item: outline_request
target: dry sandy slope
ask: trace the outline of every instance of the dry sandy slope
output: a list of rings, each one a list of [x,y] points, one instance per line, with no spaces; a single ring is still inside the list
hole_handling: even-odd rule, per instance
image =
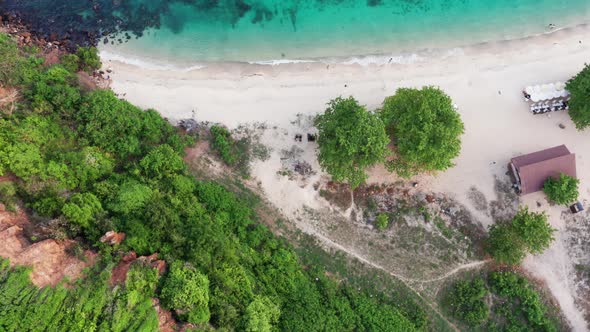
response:
[[[273,67],[235,64],[224,64],[189,72],[148,70],[116,62],[107,63],[113,68],[113,89],[140,106],[157,108],[163,115],[173,119],[187,118],[195,115],[198,120],[221,122],[231,127],[243,123],[259,121],[278,125],[280,130],[270,131],[264,142],[275,149],[268,162],[254,164],[254,174],[272,202],[289,216],[296,216],[302,205],[320,209],[326,204],[313,189],[312,183],[320,177],[302,185],[275,174],[281,166],[280,150],[293,144],[292,135],[302,130],[292,124],[298,113],[314,114],[324,109],[326,101],[338,95],[352,95],[371,108],[378,107],[385,96],[393,94],[396,88],[406,86],[438,85],[450,94],[457,105],[466,126],[462,152],[456,161],[456,167],[434,177],[419,178],[421,186],[436,191],[449,193],[468,205],[467,190],[473,185],[484,193],[489,201],[494,199],[494,176],[504,177],[508,160],[513,156],[564,143],[577,155],[577,165],[582,184],[581,193],[584,199],[590,198],[590,131],[577,132],[565,113],[552,114],[550,118],[546,116],[533,116],[528,112],[520,91],[526,85],[567,79],[580,70],[590,58],[590,28],[584,26],[523,40],[477,45],[448,53],[442,52],[412,64],[362,67],[354,65],[300,64]],[[528,258],[524,266],[538,278],[544,280],[560,304],[566,317],[576,331],[589,330],[581,311],[574,302],[576,290],[572,282],[572,262],[566,243],[569,236],[560,217],[561,207],[549,208],[552,224],[559,230],[555,243],[544,255]],[[302,144],[302,155],[317,169],[313,144]],[[378,182],[395,181],[395,177],[375,169],[371,181]],[[547,204],[541,196],[525,197],[523,203],[535,208],[537,199],[547,208]],[[474,211],[484,226],[494,222],[489,217]],[[314,224],[304,224],[308,232],[313,233]],[[559,129],[558,123],[563,123],[567,128]]]

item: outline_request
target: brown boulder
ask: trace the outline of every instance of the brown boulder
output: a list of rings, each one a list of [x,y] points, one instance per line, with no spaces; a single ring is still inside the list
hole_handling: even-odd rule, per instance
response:
[[[108,231],[105,235],[100,238],[100,242],[105,243],[107,243],[111,245],[117,245],[121,243],[125,238],[125,233],[119,233],[112,231]]]

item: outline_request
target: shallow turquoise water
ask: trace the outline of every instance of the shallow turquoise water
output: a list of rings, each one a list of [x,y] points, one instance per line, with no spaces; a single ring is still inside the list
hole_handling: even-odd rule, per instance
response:
[[[342,57],[372,54],[389,54],[416,50],[453,47],[481,42],[521,37],[547,31],[549,23],[561,27],[590,22],[590,0],[334,0],[221,0],[216,2],[198,1],[188,4],[180,2],[171,3],[168,12],[162,15],[162,28],[149,30],[144,37],[109,49],[125,54],[134,54],[163,61],[201,62],[214,61],[256,61],[276,59],[303,59],[327,57]],[[206,3],[212,6],[198,6],[193,3]]]

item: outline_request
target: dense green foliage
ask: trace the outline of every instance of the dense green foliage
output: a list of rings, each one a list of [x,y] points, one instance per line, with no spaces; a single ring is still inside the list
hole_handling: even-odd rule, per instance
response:
[[[134,262],[129,272],[126,284],[121,287],[110,288],[109,284],[111,264],[100,264],[83,279],[79,280],[73,287],[69,288],[59,285],[55,288],[47,287],[40,289],[33,285],[29,278],[30,269],[22,267],[10,268],[7,260],[0,260],[0,331],[97,331],[156,331],[158,327],[158,317],[150,299],[154,296],[157,280],[157,271]]]
[[[321,166],[336,181],[349,183],[353,189],[366,180],[365,169],[384,160],[387,152],[387,145],[389,141],[386,134],[383,123],[375,114],[369,112],[352,97],[346,99],[338,98],[330,101],[325,112],[316,118],[315,124],[319,132],[318,144],[319,148],[318,158]]]
[[[100,69],[101,65],[100,58],[99,59],[98,49],[95,47],[78,47],[76,54],[78,61],[78,70],[82,70],[88,72],[92,72],[92,71]]]
[[[490,312],[490,310],[486,302],[486,298],[489,292],[483,279],[479,278],[474,278],[473,280],[469,281],[460,280],[453,285],[452,289],[447,298],[448,309],[452,314],[456,318],[463,321],[468,324],[473,326],[481,324],[487,320]]]
[[[453,317],[471,327],[479,327],[485,331],[556,331],[557,327],[553,312],[550,312],[543,302],[540,295],[526,278],[514,272],[504,272],[499,271],[489,273],[485,276],[475,278],[468,280],[460,280],[452,284],[448,292],[443,300],[443,304]]]
[[[454,108],[450,97],[441,90],[434,87],[423,87],[422,89],[402,88],[398,89],[395,95],[385,99],[380,115],[396,146],[396,152],[394,158],[388,164],[388,168],[402,176],[410,176],[422,172],[430,172],[448,169],[453,166],[452,160],[459,155],[461,147],[460,137],[464,130],[464,126],[459,115]]]
[[[570,92],[569,109],[569,114],[577,129],[580,130],[590,126],[590,66],[588,63],[581,72],[567,82],[566,89]]]
[[[538,293],[532,286],[527,279],[513,272],[494,272],[489,277],[489,282],[492,292],[498,296],[505,298],[506,300],[499,303],[495,311],[499,314],[504,316],[503,320],[505,325],[503,330],[510,331],[557,331],[556,324],[548,315],[548,310],[541,300]]]
[[[210,314],[208,306],[209,302],[209,279],[187,263],[175,262],[170,266],[170,270],[161,291],[160,297],[164,306],[169,309],[174,310],[178,316],[189,322],[194,324],[208,322],[210,318]]]
[[[510,222],[505,222],[497,223],[491,226],[489,232],[488,249],[490,253],[497,261],[508,264],[518,264],[523,260],[527,253],[537,254],[541,253],[548,248],[553,240],[553,234],[555,231],[547,221],[547,214],[531,212],[526,208],[521,208]]]
[[[563,173],[561,173],[558,179],[550,177],[545,181],[543,189],[549,200],[558,204],[568,204],[573,202],[577,200],[579,194],[578,190],[579,180],[573,177]]]
[[[184,148],[190,141],[152,110],[144,111],[118,98],[110,91],[81,92],[73,77],[62,66],[42,67],[38,61],[26,60],[27,65],[15,73],[19,87],[27,92],[19,111],[0,119],[0,171],[18,178],[13,182],[22,201],[38,215],[37,221],[47,226],[51,233],[85,237],[86,245],[105,246],[96,242],[108,230],[124,231],[127,236],[117,250],[133,250],[140,254],[158,253],[172,265],[169,273],[164,276],[158,293],[165,306],[174,309],[179,319],[203,323],[223,330],[240,329],[263,329],[293,331],[312,331],[320,326],[329,331],[409,331],[426,328],[426,317],[418,305],[409,320],[394,302],[385,297],[375,297],[326,277],[323,271],[313,268],[304,268],[292,248],[256,221],[251,202],[239,198],[217,183],[198,181],[190,175],[182,159]],[[68,310],[91,310],[93,314],[87,314],[83,324],[103,323],[102,316],[106,312],[117,318],[103,322],[115,325],[151,323],[142,315],[121,317],[125,302],[118,295],[113,305],[100,297],[100,307],[93,298],[105,292],[122,292],[123,289],[91,284],[71,292],[84,294],[67,303]],[[134,287],[150,293],[154,288],[151,275],[132,279]],[[46,82],[47,88],[34,90],[36,82]],[[16,311],[25,309],[12,299]],[[82,316],[68,315],[74,321]],[[132,298],[138,300],[138,293],[132,293]]]

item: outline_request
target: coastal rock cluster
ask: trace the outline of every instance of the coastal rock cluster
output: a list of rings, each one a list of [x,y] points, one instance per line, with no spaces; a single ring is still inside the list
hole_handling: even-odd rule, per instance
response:
[[[56,42],[71,50],[78,46],[95,46],[99,43],[122,43],[134,38],[140,38],[148,28],[159,28],[164,25],[173,32],[180,33],[186,24],[194,19],[191,15],[169,15],[175,6],[188,6],[193,13],[209,13],[212,18],[226,23],[233,26],[249,12],[253,13],[252,23],[259,23],[273,19],[273,11],[260,4],[256,6],[251,5],[242,0],[229,1],[221,6],[218,1],[178,0],[134,0],[130,1],[112,0],[69,1],[61,0],[45,2],[17,0],[2,0],[0,4],[0,17],[3,22],[13,24],[24,24],[30,32],[42,39],[52,42]],[[294,19],[296,9],[290,9],[289,14]]]
[[[48,2],[44,5],[38,2],[14,0],[5,0],[0,3],[1,20],[4,24],[19,25],[26,25],[29,31],[40,39],[60,45],[70,50],[79,45],[84,46],[96,45],[99,41],[112,42],[109,38],[116,38],[117,43],[133,37],[128,32],[140,37],[147,27],[160,27],[160,15],[167,10],[168,6],[166,1],[122,1],[100,0],[70,2],[72,1],[56,1]]]

